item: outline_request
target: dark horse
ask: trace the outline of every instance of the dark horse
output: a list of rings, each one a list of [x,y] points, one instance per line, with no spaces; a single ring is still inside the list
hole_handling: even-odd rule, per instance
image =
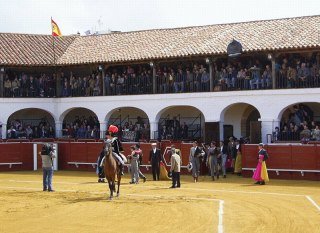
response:
[[[112,155],[112,147],[111,142],[106,142],[105,151],[104,170],[106,178],[107,179],[110,191],[110,195],[109,199],[112,200],[113,196],[113,192],[116,192],[115,186],[115,182],[117,178],[118,189],[117,187],[117,197],[119,197],[120,184],[121,180],[121,171],[118,165],[116,160]]]

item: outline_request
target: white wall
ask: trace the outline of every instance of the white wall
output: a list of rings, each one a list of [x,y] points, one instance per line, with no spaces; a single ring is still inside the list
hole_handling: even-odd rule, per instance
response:
[[[25,124],[23,125],[30,124],[33,126],[37,126],[43,117],[51,126],[53,126],[54,128],[55,123],[53,118],[51,114],[43,110],[39,109],[32,108],[30,109],[24,109],[16,112],[11,115],[8,120],[11,121],[16,119],[19,120],[23,120],[23,122],[21,123]],[[10,123],[12,122],[7,122]]]
[[[90,110],[82,108],[76,108],[78,109],[74,109],[69,112],[66,115],[63,120],[65,122],[69,124],[73,122],[76,118],[77,115],[80,119],[84,116],[87,120],[91,115],[92,117],[96,116],[95,113]]]
[[[246,104],[238,104],[231,107],[225,112],[224,119],[224,125],[233,125],[233,135],[237,138],[242,138],[240,137],[244,135],[241,135],[241,121],[243,114],[245,110],[248,105]]]
[[[126,118],[124,122],[128,121],[128,115],[133,124],[137,121],[137,117],[139,116],[143,119],[145,123],[148,123],[149,121],[147,114],[140,109],[128,107],[124,107],[126,108],[119,108],[113,111],[111,116],[109,117],[110,121],[114,121],[116,117],[117,118],[120,119],[120,114],[122,122],[124,118]],[[110,124],[109,120],[108,123],[109,124]],[[110,118],[112,118],[114,119],[111,119]]]
[[[206,122],[215,122],[224,121],[224,114],[231,105],[237,103],[246,103],[251,105],[257,109],[260,113],[262,122],[268,122],[277,121],[282,114],[283,110],[294,103],[313,102],[320,103],[320,88],[315,88],[311,89],[296,89],[274,90],[241,91],[225,92],[191,93],[181,94],[167,94],[145,95],[119,96],[59,98],[55,99],[45,98],[47,99],[33,98],[24,99],[18,98],[0,98],[0,121],[5,123],[12,113],[24,108],[39,108],[50,112],[56,121],[62,119],[71,108],[82,107],[87,108],[95,112],[100,122],[103,122],[111,116],[115,109],[127,107],[134,107],[143,110],[149,118],[151,124],[155,127],[156,123],[163,113],[163,110],[171,106],[193,106],[203,113]],[[264,134],[272,131],[272,125],[262,123]],[[240,114],[240,110],[234,114]],[[226,118],[229,121],[234,120]]]

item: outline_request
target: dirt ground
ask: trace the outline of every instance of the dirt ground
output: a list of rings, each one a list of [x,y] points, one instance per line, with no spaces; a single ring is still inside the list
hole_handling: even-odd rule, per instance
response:
[[[170,181],[150,181],[151,177],[147,176],[148,182],[130,186],[128,176],[124,177],[120,192],[120,197],[110,201],[106,199],[109,193],[106,184],[98,183],[95,174],[86,172],[59,171],[54,174],[54,188],[57,192],[51,193],[42,191],[42,174],[40,170],[36,172],[0,172],[0,232],[163,232],[233,232],[279,232],[284,233],[301,232],[320,233],[320,182],[272,180],[269,184],[264,186],[254,185],[252,180],[230,175],[225,179],[212,182],[209,177],[201,177],[199,183],[192,183],[191,176],[182,176],[182,187],[178,189],[169,189]]]

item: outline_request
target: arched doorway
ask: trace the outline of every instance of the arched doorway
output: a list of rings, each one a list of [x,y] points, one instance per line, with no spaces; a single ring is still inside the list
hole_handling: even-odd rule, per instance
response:
[[[92,111],[90,109],[84,108],[75,108],[67,110],[62,116],[61,116],[63,124],[62,125],[62,136],[65,137],[72,138],[99,139],[100,137],[100,124],[96,114]]]
[[[156,132],[158,138],[162,140],[166,139],[179,140],[203,140],[204,132],[204,127],[205,119],[203,113],[198,109],[192,106],[170,106],[160,111],[157,116],[158,124],[158,132]]]
[[[150,138],[150,124],[149,119],[146,113],[142,110],[138,108],[132,107],[121,107],[111,111],[106,118],[107,125],[117,125],[120,130],[119,137],[121,137],[122,141],[148,141]]]
[[[286,107],[279,113],[279,117],[280,121],[279,127],[274,133],[274,140],[277,141],[298,141],[306,139],[307,141],[311,140],[318,141],[320,140],[320,133],[315,133],[316,128],[320,126],[320,103],[314,102],[308,102],[304,103],[296,103]],[[275,134],[277,130],[277,136]]]
[[[223,124],[223,139],[227,139],[230,137],[234,137],[239,139],[242,138],[246,138],[252,143],[257,143],[261,142],[261,123],[259,120],[261,116],[258,110],[253,106],[249,104],[245,103],[237,103],[229,106],[221,113],[221,117]]]
[[[44,110],[36,108],[29,108],[27,109],[22,109],[17,111],[10,115],[7,122],[7,138],[55,138],[55,122],[53,116],[48,112]]]

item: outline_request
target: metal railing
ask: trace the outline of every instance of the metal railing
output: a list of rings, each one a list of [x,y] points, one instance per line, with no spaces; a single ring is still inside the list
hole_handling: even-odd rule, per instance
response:
[[[15,80],[3,79],[3,91],[2,89],[3,96],[8,98],[15,97],[20,97],[24,98],[33,97],[75,97],[98,96],[102,96],[105,91],[105,96],[128,95],[180,93],[205,92],[210,92],[210,80],[203,78],[196,74],[185,75],[181,78],[177,79],[178,74],[167,74],[166,76],[162,74],[155,77],[155,93],[153,89],[153,80],[151,75],[128,75],[114,79],[110,77],[104,78],[105,82],[104,90],[103,91],[102,80],[92,79],[95,81],[83,81],[82,77],[74,80],[62,81],[58,83],[52,78],[34,78],[32,84],[29,79],[26,81],[21,79]],[[261,74],[257,76],[250,72],[245,76],[238,76],[235,74],[231,74],[219,72],[213,72],[213,92],[226,91],[230,91],[266,89],[272,89],[273,85],[271,76],[266,77]],[[295,76],[292,78],[280,71],[276,73],[275,82],[275,89],[310,88],[316,88],[320,87],[320,78],[319,74],[311,75],[304,77]]]

